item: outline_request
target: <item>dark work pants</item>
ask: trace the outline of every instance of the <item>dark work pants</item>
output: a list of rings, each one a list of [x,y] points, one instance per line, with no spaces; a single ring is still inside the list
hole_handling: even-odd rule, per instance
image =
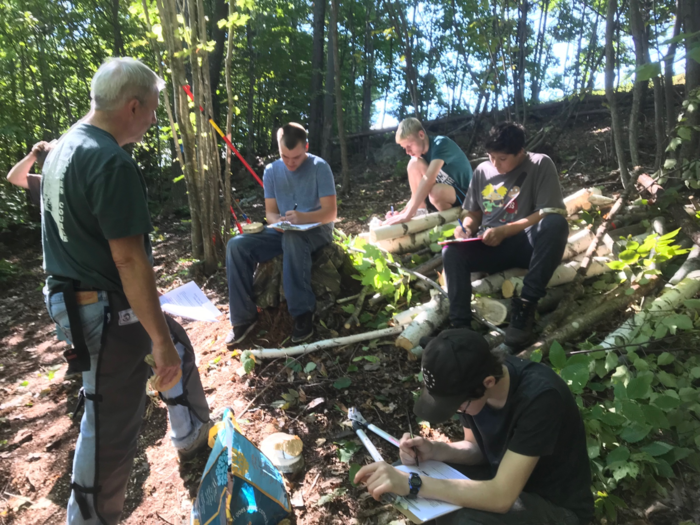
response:
[[[536,302],[545,295],[547,284],[560,263],[566,246],[568,235],[568,223],[563,216],[556,214],[545,215],[541,221],[516,235],[508,238],[496,247],[490,247],[480,242],[475,242],[446,245],[443,251],[443,262],[450,303],[450,320],[452,324],[468,324],[471,320],[471,297],[472,293],[471,272],[482,272],[495,273],[514,268],[529,269],[523,283],[522,297],[526,300]]]

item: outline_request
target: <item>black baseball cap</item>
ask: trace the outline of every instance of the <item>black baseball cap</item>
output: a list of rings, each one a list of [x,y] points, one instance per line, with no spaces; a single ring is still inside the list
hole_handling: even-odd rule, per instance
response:
[[[482,335],[469,329],[461,328],[445,330],[435,337],[422,339],[424,350],[422,357],[422,368],[424,387],[414,407],[414,413],[421,419],[434,424],[445,421],[454,415],[462,403],[468,400],[488,376],[493,374],[494,362],[498,360],[491,352],[489,345]]]

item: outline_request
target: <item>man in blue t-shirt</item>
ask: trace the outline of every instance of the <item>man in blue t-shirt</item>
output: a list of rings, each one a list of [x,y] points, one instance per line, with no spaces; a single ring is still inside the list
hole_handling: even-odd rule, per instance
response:
[[[333,175],[328,164],[322,158],[307,153],[308,146],[306,132],[300,124],[289,123],[278,130],[278,142],[281,159],[266,166],[263,178],[267,224],[285,221],[293,225],[321,223],[321,225],[304,231],[283,230],[266,227],[260,233],[234,236],[229,242],[227,248],[227,272],[232,330],[226,338],[226,345],[238,344],[250,333],[257,321],[257,308],[252,298],[253,278],[256,265],[283,253],[283,284],[289,311],[295,320],[291,340],[296,343],[308,339],[313,333],[313,314],[317,302],[311,287],[312,253],[332,242],[333,223],[337,215],[336,191]]]
[[[426,212],[426,197],[439,212],[462,204],[472,177],[472,168],[465,154],[454,141],[444,136],[428,136],[419,120],[412,118],[407,118],[400,123],[397,129],[395,140],[411,157],[407,167],[409,183],[412,195],[404,210],[398,213],[388,212],[386,218],[385,225],[407,222],[415,216]]]

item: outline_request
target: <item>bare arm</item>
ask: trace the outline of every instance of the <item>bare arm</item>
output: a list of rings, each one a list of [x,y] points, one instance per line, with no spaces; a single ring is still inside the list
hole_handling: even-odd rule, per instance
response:
[[[294,210],[287,211],[282,219],[288,221],[293,224],[306,224],[319,222],[323,224],[334,222],[337,218],[337,200],[335,195],[321,197],[320,200],[321,209],[310,212],[302,212]]]
[[[419,206],[428,196],[436,181],[438,175],[445,163],[440,159],[435,159],[430,162],[425,174],[422,178],[415,193],[407,205],[404,213],[410,218],[414,216]]]
[[[280,221],[281,217],[277,203],[276,199],[267,198],[265,199],[266,219],[268,224],[272,224],[276,223]]]
[[[7,180],[14,185],[18,186],[25,189],[28,189],[28,176],[31,169],[36,161],[36,154],[33,149],[31,152],[16,164],[13,167],[9,172],[7,176]]]
[[[112,256],[120,276],[125,295],[132,309],[152,340],[153,346],[153,353],[156,363],[155,373],[161,377],[165,385],[174,379],[180,366],[180,360],[171,338],[170,333],[160,306],[154,273],[145,251],[143,234],[124,238],[109,240]]]
[[[468,238],[474,236],[478,230],[478,229],[481,224],[483,216],[483,212],[479,211],[463,211],[461,214],[462,223],[466,232],[463,231],[462,228],[456,227],[454,233],[455,238]]]
[[[464,441],[449,443],[428,440],[422,437],[411,438],[409,434],[404,434],[400,442],[400,457],[403,464],[408,465],[416,464],[415,459],[416,453],[420,462],[432,460],[467,465],[477,465],[487,462],[478,445],[471,429],[464,428]]]
[[[541,221],[544,216],[539,214],[539,210],[529,216],[523,219],[497,227],[488,229],[484,234],[483,239],[484,244],[491,246],[498,246],[504,239],[515,235],[529,227]]]

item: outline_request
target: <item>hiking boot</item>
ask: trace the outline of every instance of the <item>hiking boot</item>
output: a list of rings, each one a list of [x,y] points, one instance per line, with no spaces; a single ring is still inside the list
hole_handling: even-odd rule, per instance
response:
[[[451,321],[450,324],[449,328],[452,329],[471,329],[471,319],[467,320],[461,320]]]
[[[255,320],[249,323],[240,324],[232,329],[227,336],[225,340],[225,343],[228,347],[242,342],[257,324],[257,318]]]
[[[307,312],[294,318],[294,324],[291,342],[296,343],[302,342],[308,339],[312,336],[314,331],[313,324],[313,312]]]
[[[214,426],[214,421],[209,420],[200,427],[196,436],[192,443],[186,447],[177,449],[179,460],[182,462],[193,458],[201,450],[208,445],[209,430]]]
[[[534,326],[537,303],[526,301],[518,297],[512,297],[511,306],[510,323],[505,332],[505,344],[515,349],[519,349],[528,345],[534,341]]]

